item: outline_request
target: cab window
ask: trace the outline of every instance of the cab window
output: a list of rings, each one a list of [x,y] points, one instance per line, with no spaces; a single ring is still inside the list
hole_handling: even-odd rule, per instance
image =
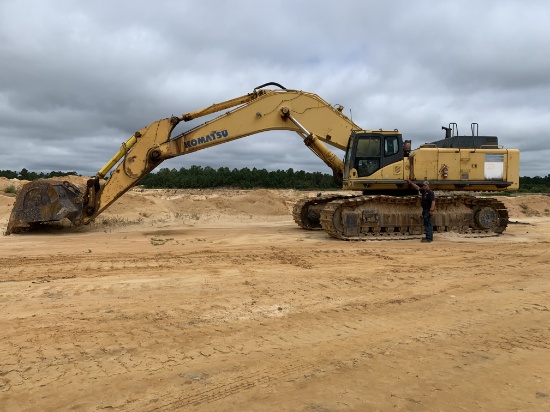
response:
[[[357,142],[357,148],[355,156],[355,166],[359,177],[369,176],[380,169],[380,162],[381,140],[380,136],[370,136],[367,138],[360,138]]]
[[[396,136],[389,136],[385,138],[384,153],[385,157],[394,155],[399,152],[398,151],[398,137]]]
[[[357,152],[356,156],[361,157],[380,157],[380,137],[372,137],[367,139],[359,139],[357,146]]]

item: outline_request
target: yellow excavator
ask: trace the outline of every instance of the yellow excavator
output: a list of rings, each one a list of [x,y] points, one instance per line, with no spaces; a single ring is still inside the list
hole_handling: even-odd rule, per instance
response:
[[[518,190],[519,184],[519,150],[500,147],[497,136],[479,136],[477,123],[471,124],[471,135],[458,135],[458,125],[451,123],[445,130],[444,138],[435,142],[423,144],[413,151],[410,140],[405,140],[398,130],[363,130],[344,114],[342,105],[331,105],[315,94],[297,90],[289,90],[276,83],[270,82],[255,88],[251,93],[189,113],[159,120],[135,132],[105,166],[89,182],[84,190],[66,181],[46,179],[28,183],[18,193],[5,234],[22,232],[42,223],[67,219],[75,226],[88,224],[127,191],[165,160],[190,153],[261,132],[273,130],[288,130],[296,132],[313,152],[331,168],[335,178],[345,191],[357,191],[358,195],[329,195],[302,199],[294,205],[293,216],[297,224],[304,229],[322,229],[335,238],[346,240],[362,240],[386,238],[417,238],[423,231],[418,194],[408,186],[408,179],[418,183],[429,179],[431,189],[443,192],[437,196],[437,212],[433,218],[434,231],[446,231],[485,236],[498,235],[505,230],[508,220],[507,210],[498,199],[464,193]],[[220,115],[180,134],[171,136],[177,124],[224,111]],[[346,153],[343,162],[326,145],[342,149]]]

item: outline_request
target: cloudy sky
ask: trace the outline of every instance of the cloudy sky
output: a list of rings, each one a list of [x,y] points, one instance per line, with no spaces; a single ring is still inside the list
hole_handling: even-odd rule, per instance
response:
[[[457,122],[461,134],[469,134],[471,122],[479,123],[479,134],[498,135],[501,145],[521,150],[521,176],[545,176],[550,174],[550,50],[550,0],[414,0],[329,0],[158,0],[154,1],[136,0],[0,0],[0,169],[42,171],[63,170],[92,176],[105,164],[133,132],[158,119],[180,114],[251,92],[257,86],[273,80],[288,88],[314,92],[332,104],[342,104],[357,124],[366,129],[399,129],[416,146],[442,137],[441,125]],[[260,134],[167,161],[161,167],[179,168],[194,165],[236,168],[288,169],[329,172],[328,168],[292,132],[273,132]]]

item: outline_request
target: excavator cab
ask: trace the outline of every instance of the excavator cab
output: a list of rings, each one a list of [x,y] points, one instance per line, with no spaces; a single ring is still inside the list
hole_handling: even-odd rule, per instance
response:
[[[344,171],[344,177],[349,178],[352,169],[355,169],[358,178],[364,178],[369,177],[382,168],[388,165],[402,160],[404,156],[402,135],[396,131],[365,131],[367,132],[353,133],[349,140],[345,158]]]

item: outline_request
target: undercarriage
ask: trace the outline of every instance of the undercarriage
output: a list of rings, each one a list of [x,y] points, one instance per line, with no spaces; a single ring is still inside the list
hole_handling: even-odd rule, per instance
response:
[[[423,235],[424,229],[419,196],[405,196],[365,195],[363,196],[328,196],[302,200],[297,203],[293,212],[294,218],[300,227],[308,229],[322,229],[332,237],[343,240],[416,239]],[[503,203],[493,198],[478,197],[467,195],[452,195],[450,196],[438,196],[436,212],[432,218],[433,229],[435,233],[453,232],[468,237],[479,237],[498,236],[505,230],[508,222],[508,213]]]

